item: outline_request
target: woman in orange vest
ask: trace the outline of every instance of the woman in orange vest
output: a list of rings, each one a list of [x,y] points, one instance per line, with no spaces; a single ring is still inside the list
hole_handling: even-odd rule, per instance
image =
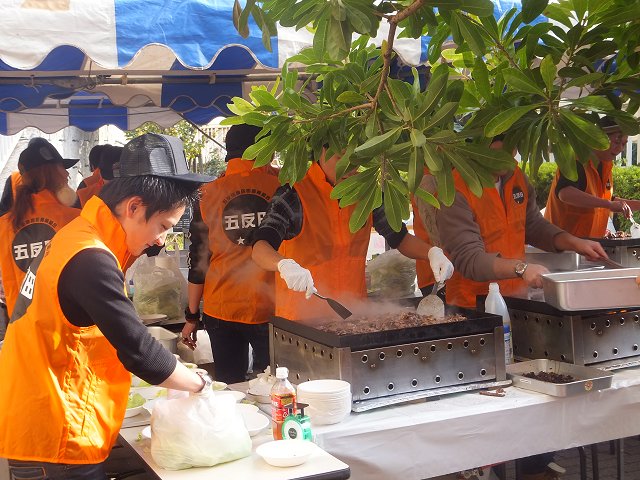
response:
[[[9,459],[11,478],[106,479],[103,464],[118,436],[125,412],[132,372],[152,384],[197,393],[211,387],[212,380],[187,368],[149,334],[125,293],[123,268],[132,258],[140,255],[151,245],[162,245],[168,232],[177,222],[195,197],[201,184],[211,178],[189,173],[180,139],[147,133],[132,140],[125,147],[120,176],[87,202],[80,215],[55,235],[43,254],[36,259],[22,285],[0,357],[0,457]]]
[[[215,379],[231,384],[244,381],[248,368],[249,344],[253,350],[253,371],[261,371],[269,365],[269,346],[268,323],[274,312],[274,274],[258,267],[251,259],[251,236],[264,217],[270,200],[280,184],[271,166],[254,168],[254,161],[242,159],[245,149],[252,145],[261,128],[243,124],[232,126],[226,136],[227,166],[225,175],[203,187],[199,208],[194,208],[194,217],[190,226],[189,307],[185,313],[186,323],[182,331],[183,342],[191,348],[196,346],[197,322],[200,318],[200,300],[203,299],[203,324],[210,338],[215,364]]]
[[[603,117],[600,121],[600,125],[610,139],[610,147],[606,150],[593,152],[594,158],[589,160],[585,165],[577,163],[578,180],[574,181],[568,179],[558,170],[552,183],[544,215],[547,220],[574,235],[581,237],[600,238],[605,236],[610,212],[630,214],[629,210],[634,211],[640,210],[640,200],[629,200],[613,196],[613,161],[625,148],[628,138],[611,117]]]
[[[431,246],[408,232],[404,224],[400,232],[396,232],[389,226],[382,206],[376,209],[362,228],[353,234],[349,229],[349,222],[354,206],[340,208],[339,202],[329,197],[336,182],[336,165],[341,156],[335,155],[326,160],[324,149],[320,161],[312,163],[305,177],[293,186],[284,185],[274,194],[265,218],[258,229],[254,238],[252,259],[262,268],[281,273],[276,278],[276,315],[295,321],[313,318],[331,318],[335,315],[325,301],[313,296],[316,281],[319,293],[347,304],[366,297],[365,272],[365,262],[372,224],[392,248],[396,248],[407,257],[417,259],[428,259],[437,280],[447,280],[453,272],[453,267],[440,248]],[[305,292],[304,296],[296,292]]]
[[[11,316],[18,294],[18,289],[31,263],[58,230],[79,215],[80,211],[72,206],[76,200],[75,192],[68,186],[68,173],[66,169],[74,165],[78,160],[64,160],[54,147],[45,139],[38,137],[31,139],[26,149],[20,154],[19,163],[22,173],[16,185],[14,202],[8,213],[0,218],[0,269],[6,296],[8,315]]]

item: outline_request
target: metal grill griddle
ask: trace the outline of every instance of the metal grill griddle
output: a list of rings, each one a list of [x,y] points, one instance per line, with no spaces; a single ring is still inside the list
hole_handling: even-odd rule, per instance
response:
[[[284,366],[289,368],[290,378],[293,383],[325,378],[343,379],[351,383],[352,411],[363,411],[388,405],[446,394],[511,384],[506,378],[502,320],[500,316],[462,309],[448,309],[447,313],[458,313],[465,316],[465,320],[449,323],[354,334],[340,335],[315,328],[324,323],[334,323],[334,318],[297,322],[277,317],[272,320],[270,327],[270,347],[271,367]]]
[[[383,347],[407,343],[427,341],[491,332],[495,327],[502,326],[501,317],[472,310],[458,309],[451,307],[447,307],[446,314],[459,313],[467,318],[461,321],[448,323],[358,334],[350,334],[340,335],[330,332],[319,330],[316,326],[328,323],[333,323],[335,319],[324,319],[312,321],[308,323],[288,320],[280,317],[274,317],[272,321],[274,327],[281,328],[298,335],[325,345],[338,348],[347,347],[356,350]]]

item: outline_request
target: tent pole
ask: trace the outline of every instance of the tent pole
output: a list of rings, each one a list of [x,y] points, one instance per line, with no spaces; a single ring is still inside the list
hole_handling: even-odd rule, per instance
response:
[[[204,136],[226,151],[226,147],[219,142],[214,138],[212,137],[203,130],[196,124],[188,119],[181,113],[177,112],[180,117],[185,121],[195,128],[197,130]]]

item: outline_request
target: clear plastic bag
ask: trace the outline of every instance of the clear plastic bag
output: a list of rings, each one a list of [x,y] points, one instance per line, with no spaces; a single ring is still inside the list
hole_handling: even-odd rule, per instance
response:
[[[135,270],[133,274],[134,290],[133,303],[139,315],[154,314],[158,313],[165,314],[169,318],[181,317],[187,304],[187,283],[179,268],[178,257],[170,254],[164,248],[159,255],[152,257],[142,256],[137,260]]]
[[[206,395],[192,395],[188,397],[155,403],[151,419],[151,454],[154,460],[162,469],[177,470],[194,467],[211,466],[245,457],[251,454],[252,442],[241,415],[236,406],[235,400],[229,395],[216,395],[214,391]]]
[[[398,250],[395,249],[386,251],[369,261],[366,267],[366,277],[368,281],[367,289],[369,294],[389,298],[399,298],[409,296],[413,294],[415,290],[416,271],[415,260],[405,257]]]

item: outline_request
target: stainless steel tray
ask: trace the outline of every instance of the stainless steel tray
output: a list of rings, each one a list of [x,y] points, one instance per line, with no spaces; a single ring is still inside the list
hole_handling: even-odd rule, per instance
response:
[[[513,385],[520,388],[534,391],[554,396],[570,396],[589,391],[610,388],[612,381],[613,373],[603,371],[595,368],[576,365],[558,361],[545,359],[538,359],[507,365],[507,377],[513,381]],[[575,381],[568,383],[552,383],[526,377],[523,375],[530,372],[550,372],[573,376]]]
[[[547,252],[531,246],[527,246],[525,249],[525,261],[528,263],[538,264],[542,265],[552,272],[567,271],[573,271],[578,269],[580,257],[576,252],[560,252],[556,253],[552,252]]]
[[[623,269],[552,273],[542,275],[545,302],[561,310],[570,311],[582,310],[615,309],[640,306],[640,290],[635,280],[640,274],[640,268],[627,268]]]

